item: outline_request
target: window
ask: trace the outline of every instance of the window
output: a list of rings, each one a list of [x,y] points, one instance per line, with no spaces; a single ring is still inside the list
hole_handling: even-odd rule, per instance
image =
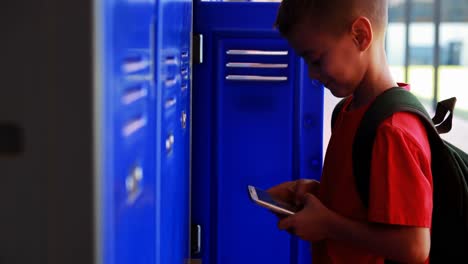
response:
[[[440,65],[438,74],[438,94],[440,100],[452,97],[457,97],[457,101],[452,131],[443,137],[468,152],[468,142],[465,138],[468,130],[468,0],[441,0],[440,19],[440,42],[439,46],[440,60]]]
[[[402,80],[411,84],[412,90],[426,106],[430,112],[434,111],[435,102],[452,97],[457,97],[457,104],[454,122],[452,131],[443,137],[468,152],[468,141],[464,140],[464,134],[468,129],[468,0],[389,0],[389,22],[386,45],[388,58],[394,78],[398,81]]]

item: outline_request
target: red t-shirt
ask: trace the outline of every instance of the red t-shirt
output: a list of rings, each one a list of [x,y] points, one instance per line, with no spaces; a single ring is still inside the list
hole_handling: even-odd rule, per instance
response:
[[[431,154],[426,132],[423,124],[415,114],[401,112],[394,114],[383,122],[379,127],[373,149],[371,167],[369,201],[369,209],[365,208],[361,202],[356,189],[352,166],[352,145],[355,134],[361,120],[368,106],[351,111],[346,110],[352,98],[345,103],[342,111],[337,118],[327,150],[323,171],[319,196],[320,200],[330,209],[344,216],[355,220],[406,226],[425,227],[431,228],[432,204],[432,193]],[[321,263],[384,263],[384,259],[369,253],[348,243],[343,243],[335,241],[325,241],[313,247],[313,253],[314,264]]]

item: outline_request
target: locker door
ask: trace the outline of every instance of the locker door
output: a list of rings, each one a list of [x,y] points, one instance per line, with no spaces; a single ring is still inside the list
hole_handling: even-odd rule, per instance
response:
[[[155,105],[156,99],[154,82],[152,42],[154,23],[154,1],[140,1],[110,0],[98,2],[102,24],[98,36],[102,39],[101,46],[102,80],[104,87],[102,98],[103,118],[101,139],[104,145],[102,156],[104,177],[100,185],[102,196],[100,234],[102,246],[99,259],[100,263],[116,264],[121,263],[155,263],[156,234],[156,164]]]
[[[272,27],[279,3],[227,2],[196,2],[194,12],[194,35],[203,42],[194,42],[196,48],[200,47],[201,60],[194,60],[193,175],[192,222],[201,226],[201,251],[191,256],[209,264],[260,263],[310,263],[310,245],[277,230],[277,220],[274,215],[250,202],[247,195],[247,185],[251,184],[265,189],[280,182],[300,178],[319,178],[321,173],[322,153],[323,88],[321,84],[308,79],[305,65]]]
[[[157,3],[156,12],[156,33],[155,52],[156,72],[157,124],[156,132],[157,142],[157,182],[156,187],[157,208],[156,231],[158,235],[156,243],[156,263],[184,263],[189,256],[190,195],[189,157],[190,127],[191,49],[192,2],[188,0],[177,1],[171,0],[161,0]]]

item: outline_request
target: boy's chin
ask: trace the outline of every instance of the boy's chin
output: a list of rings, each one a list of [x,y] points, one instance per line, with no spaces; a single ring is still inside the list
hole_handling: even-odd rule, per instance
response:
[[[329,89],[333,96],[337,97],[338,98],[344,98],[349,96],[352,95],[352,91],[350,91],[347,89],[342,89],[335,87],[327,87],[325,88]]]

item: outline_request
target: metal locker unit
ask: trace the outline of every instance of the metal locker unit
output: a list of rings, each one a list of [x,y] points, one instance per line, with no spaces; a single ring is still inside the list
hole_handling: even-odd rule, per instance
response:
[[[99,51],[96,55],[99,60],[101,83],[102,87],[100,100],[96,107],[100,110],[100,123],[101,127],[99,131],[102,167],[100,172],[102,176],[97,196],[100,209],[97,213],[96,222],[99,226],[98,233],[101,238],[97,252],[102,252],[98,259],[98,263],[155,263],[156,231],[156,210],[157,206],[156,193],[156,148],[157,142],[156,133],[157,99],[154,74],[154,19],[155,1],[132,1],[119,0],[115,1],[98,1],[99,18],[98,37],[103,37],[98,45]]]
[[[156,164],[157,180],[156,196],[157,200],[157,210],[156,233],[158,234],[155,248],[157,258],[155,263],[183,263],[189,258],[190,200],[190,177],[189,173],[190,155],[190,119],[191,111],[190,107],[191,81],[191,55],[192,2],[187,0],[180,1],[168,0],[159,0],[156,9],[155,47],[156,53],[155,59],[156,65],[155,70],[157,78],[156,84],[157,110],[156,122],[158,126],[156,130],[156,136],[158,140],[157,149],[157,160]]]
[[[186,2],[170,5],[176,1],[154,1],[98,0],[94,1],[20,0],[8,4],[0,10],[5,39],[2,43],[2,86],[0,100],[0,164],[2,180],[0,209],[4,214],[1,219],[0,263],[45,263],[50,264],[97,263],[175,263],[188,257],[189,186],[190,72],[190,47],[191,4]],[[176,71],[177,84],[168,89],[171,79],[160,77],[172,70]],[[162,64],[173,56],[177,67],[163,70]],[[181,13],[177,20],[170,20],[169,12]],[[171,55],[164,52],[173,48],[178,50]],[[176,100],[175,109],[170,108],[173,96]],[[171,23],[184,24],[175,29]],[[165,40],[169,34],[175,41]]]
[[[101,233],[103,237],[103,263],[182,263],[189,255],[189,180],[190,94],[190,57],[191,3],[187,1],[105,1],[104,26],[105,38],[103,48],[105,71],[105,93],[103,97],[106,102],[104,121],[108,130],[104,130],[103,138],[107,138],[105,151],[109,156],[105,157],[104,181],[101,186],[104,214],[102,220]]]
[[[310,263],[310,248],[308,244],[277,230],[277,219],[273,214],[253,204],[247,196],[247,185],[251,184],[264,189],[284,181],[300,178],[319,178],[321,174],[322,158],[323,85],[307,78],[307,70],[303,62],[272,27],[279,3],[196,2],[194,12],[194,34],[204,41],[194,43],[195,47],[201,46],[202,59],[194,62],[194,69],[193,166],[192,223],[201,226],[201,251],[191,256],[209,264],[252,263]]]

